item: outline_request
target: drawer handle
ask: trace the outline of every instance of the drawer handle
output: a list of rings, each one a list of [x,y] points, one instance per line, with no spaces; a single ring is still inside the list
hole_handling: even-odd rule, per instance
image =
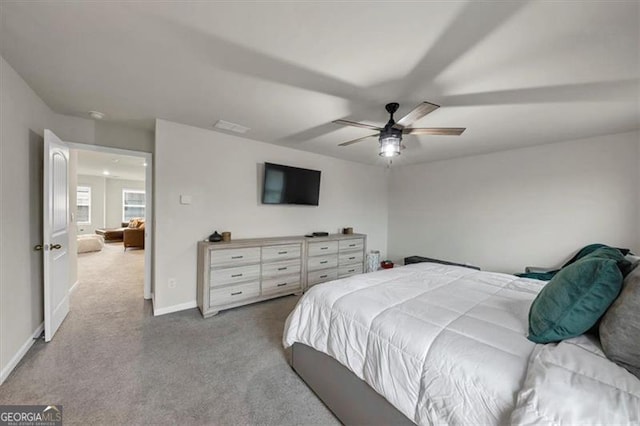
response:
[[[241,273],[240,274],[236,274],[230,276],[233,278],[238,277],[240,277],[244,274]]]
[[[355,259],[355,257],[349,257],[349,260],[351,260]]]
[[[239,295],[243,293],[242,291],[238,291],[240,292],[235,292],[231,293],[231,296]]]
[[[279,271],[288,269],[288,267],[281,267],[277,269]]]
[[[350,269],[352,270],[348,270],[348,272],[353,272],[356,270],[354,269]]]
[[[242,259],[243,257],[243,255],[239,255],[241,256],[232,256],[231,259]]]
[[[327,261],[321,261],[320,264],[326,264],[329,262]]]
[[[286,281],[285,283],[283,283],[277,284],[277,287],[281,287],[287,285]]]
[[[286,254],[289,252],[287,251],[282,251],[278,252],[279,255]]]
[[[327,278],[327,275],[321,275],[320,278]]]
[[[330,247],[321,247],[320,250],[325,250],[329,248]]]
[[[354,247],[357,245],[355,244],[349,244],[349,247]]]

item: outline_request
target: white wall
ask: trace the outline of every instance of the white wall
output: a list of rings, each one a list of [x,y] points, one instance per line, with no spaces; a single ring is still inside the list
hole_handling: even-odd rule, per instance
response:
[[[147,129],[123,126],[105,121],[96,121],[94,135],[95,145],[98,145],[137,151],[154,153],[154,131]]]
[[[0,260],[0,365],[4,376],[27,341],[43,322],[42,307],[43,303],[41,253],[33,250],[35,244],[41,243],[42,235],[41,213],[42,209],[42,171],[43,129],[52,123],[52,114],[48,108],[5,61],[0,57]]]
[[[385,169],[341,160],[161,120],[157,120],[155,154],[155,308],[163,309],[177,305],[196,303],[196,251],[197,241],[204,239],[215,230],[232,232],[232,238],[300,235],[319,230],[335,232],[341,227],[352,226],[354,230],[368,235],[368,249],[378,249],[385,253],[387,244],[387,205]],[[268,206],[260,204],[259,166],[266,161],[322,171],[319,206]],[[181,205],[178,200],[181,194],[192,196],[192,205]],[[172,289],[167,286],[168,278],[175,278],[178,284]]]
[[[92,200],[91,211],[91,224],[77,224],[78,234],[93,234],[96,228],[116,228],[121,226],[123,207],[122,193],[123,189],[145,190],[145,182],[143,181],[100,177],[102,176],[78,175],[78,185],[91,187]]]
[[[403,167],[392,170],[390,180],[389,255],[397,260],[409,255],[421,255],[476,264],[484,269],[508,272],[521,271],[526,265],[555,266],[583,245],[596,242],[639,249],[639,155],[638,132],[591,138],[484,155]]]
[[[48,127],[66,141],[88,137],[86,121],[54,114],[2,57],[0,57],[0,257],[0,381],[3,381],[32,342],[32,336],[41,326],[43,319],[43,293],[42,252],[33,250],[34,245],[42,243],[42,206],[43,130]],[[75,270],[71,265],[69,286],[75,282]],[[71,252],[75,241],[71,241]]]
[[[128,189],[145,190],[145,182],[143,181],[130,180],[107,178],[106,181],[105,203],[106,219],[105,217],[106,226],[110,228],[120,227],[122,223],[123,209],[123,204],[122,193],[123,189]]]
[[[91,188],[91,223],[87,224],[77,224],[78,234],[91,234],[95,233],[95,229],[105,227],[105,178],[100,176],[82,175],[77,175],[78,186],[87,186]]]

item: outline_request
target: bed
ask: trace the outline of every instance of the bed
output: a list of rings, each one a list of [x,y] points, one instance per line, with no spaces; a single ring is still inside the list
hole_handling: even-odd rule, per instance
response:
[[[528,307],[546,282],[513,276],[431,263],[419,263],[389,270],[356,276],[312,287],[301,299],[286,321],[283,345],[292,348],[292,366],[344,424],[531,424],[543,422],[592,422],[604,413],[606,423],[640,423],[640,379],[605,358],[595,339],[582,336],[554,345],[537,345],[526,339]],[[557,403],[569,393],[572,405]],[[588,404],[596,394],[598,405]]]

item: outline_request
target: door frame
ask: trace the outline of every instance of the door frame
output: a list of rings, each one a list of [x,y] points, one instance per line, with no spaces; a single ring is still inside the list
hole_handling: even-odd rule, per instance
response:
[[[153,154],[148,152],[109,147],[105,146],[70,142],[66,142],[70,149],[93,151],[117,155],[123,155],[144,158],[147,165],[145,172],[145,257],[144,280],[144,299],[149,300],[153,298],[152,289],[152,264],[153,258],[152,247],[154,230],[153,225],[153,162]]]

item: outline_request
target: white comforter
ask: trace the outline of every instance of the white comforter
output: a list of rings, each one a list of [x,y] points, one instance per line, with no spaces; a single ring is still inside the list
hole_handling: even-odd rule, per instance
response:
[[[605,358],[596,344],[583,337],[555,345],[536,345],[526,339],[529,306],[545,282],[519,278],[509,275],[429,263],[422,263],[394,269],[356,276],[316,286],[304,295],[287,320],[283,340],[285,347],[300,342],[333,357],[367,383],[410,419],[419,424],[599,424],[637,424],[640,420],[640,380]]]
[[[557,424],[580,425],[640,425],[640,380],[623,368],[608,360],[602,351],[596,338],[584,335],[557,344],[537,345],[530,359],[526,380],[518,396],[517,406],[512,414],[511,423],[521,425]]]
[[[421,263],[394,269],[356,276],[316,286],[305,294],[287,320],[283,341],[286,347],[299,342],[330,355],[361,378],[415,423],[488,424],[508,423],[526,373],[528,358],[536,345],[526,339],[528,309],[544,282],[518,278],[510,275],[428,263]]]

